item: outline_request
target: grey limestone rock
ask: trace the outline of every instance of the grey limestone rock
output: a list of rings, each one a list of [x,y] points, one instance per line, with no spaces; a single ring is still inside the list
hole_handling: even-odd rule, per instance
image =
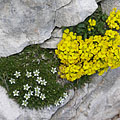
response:
[[[111,10],[112,11],[113,8],[116,8],[120,10],[120,0],[105,0],[101,2],[101,5],[103,12],[107,13],[108,16]]]
[[[62,29],[57,28],[52,32],[51,37],[51,38],[45,41],[45,42],[40,45],[42,48],[57,48],[57,44],[62,40]]]
[[[97,3],[102,1],[104,0],[96,0]]]
[[[0,0],[0,57],[7,56],[17,53],[18,53],[23,50],[26,46],[33,44],[38,44],[42,43],[51,37],[51,34],[55,26],[61,27],[62,26],[66,26],[75,25],[82,21],[96,10],[97,6],[96,1],[94,0],[86,0],[84,3],[84,0]],[[49,41],[49,45],[50,49],[52,47],[52,43],[50,42]],[[59,40],[54,39],[54,44],[58,42]],[[54,49],[55,45],[53,45]]]
[[[94,11],[94,8],[97,8],[97,4],[95,4],[95,0],[85,0],[87,1],[81,0],[71,0],[71,2],[67,5],[56,11],[56,20],[55,25],[59,27],[66,26],[72,26],[77,24],[81,22],[79,21],[84,21],[87,17],[91,15],[93,13],[90,11]]]

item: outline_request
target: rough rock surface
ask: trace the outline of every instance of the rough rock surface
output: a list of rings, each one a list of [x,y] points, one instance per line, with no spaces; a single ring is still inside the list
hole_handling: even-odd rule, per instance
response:
[[[120,119],[118,115],[120,112],[120,68],[116,68],[118,69],[110,70],[102,76],[98,76],[97,74],[92,76],[91,79],[92,80],[90,84],[86,84],[80,89],[73,91],[75,90],[70,90],[70,92],[69,96],[66,100],[63,105],[56,107],[51,106],[50,109],[46,108],[42,110],[37,111],[35,110],[31,110],[25,109],[23,111],[20,107],[19,109],[18,105],[12,100],[7,97],[6,92],[1,86],[0,89],[0,95],[2,96],[0,100],[0,120],[118,120]]]
[[[71,101],[69,101],[66,105],[59,109],[56,113],[51,119],[52,120],[112,120],[109,118],[112,118],[120,112],[120,68],[117,69],[111,70],[110,70],[103,76],[97,77],[99,76],[94,76],[92,81],[90,84],[86,84],[86,86],[82,89],[76,90],[74,96]]]
[[[101,0],[96,0],[97,3],[103,1]]]
[[[55,26],[66,26],[75,25],[82,21],[96,10],[97,6],[96,1],[94,0],[86,0],[84,3],[84,0],[0,0],[0,57],[3,56],[9,56],[9,55],[17,53],[21,51],[27,46],[31,44],[35,44],[42,43],[51,37],[51,34]]]
[[[56,20],[55,25],[59,27],[66,26],[71,26],[75,25],[79,23],[79,21],[84,21],[86,17],[87,17],[92,14],[91,11],[93,11],[93,8],[97,8],[97,5],[93,3],[95,3],[95,0],[85,0],[87,1],[81,0],[71,0],[69,4],[65,6],[60,8],[60,9],[56,11]]]
[[[57,28],[52,32],[51,36],[52,37],[40,45],[42,48],[57,48],[57,44],[62,40],[62,29]]]
[[[101,5],[103,12],[107,13],[109,16],[110,11],[112,11],[112,9],[116,7],[116,8],[120,10],[120,0],[105,0],[101,2]]]

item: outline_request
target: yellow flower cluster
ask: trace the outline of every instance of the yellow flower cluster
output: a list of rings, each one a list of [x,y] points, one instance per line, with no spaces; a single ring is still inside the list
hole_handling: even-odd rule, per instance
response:
[[[63,34],[63,35],[62,39],[58,45],[58,47],[55,51],[55,52],[60,59],[62,64],[59,67],[59,76],[60,74],[61,78],[65,78],[70,81],[73,81],[80,78],[81,76],[86,75],[91,75],[97,72],[98,71],[100,75],[104,73],[110,67],[114,69],[120,66],[120,36],[118,32],[111,30],[107,30],[104,36],[99,35],[93,36],[90,37],[90,38],[83,40],[82,41],[82,36],[76,36],[76,33],[70,32],[69,29],[66,29]]]
[[[110,14],[107,20],[106,21],[106,22],[109,27],[109,28],[119,30],[120,28],[119,24],[120,26],[120,10],[117,10],[117,8],[113,8],[112,12],[110,12]]]
[[[93,19],[89,19],[88,23],[89,21],[88,30],[89,31],[93,30],[95,25],[96,25],[96,21]]]

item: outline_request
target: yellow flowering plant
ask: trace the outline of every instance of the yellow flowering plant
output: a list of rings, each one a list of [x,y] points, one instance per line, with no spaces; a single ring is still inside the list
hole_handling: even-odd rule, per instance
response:
[[[95,25],[96,25],[96,20],[94,19],[89,19],[88,23],[89,21],[88,31],[89,31],[93,30]]]
[[[106,21],[107,24],[111,29],[109,29],[105,31],[104,35],[92,35],[88,37],[84,38],[83,36],[79,35],[76,33],[71,32],[69,29],[65,29],[63,33],[62,39],[58,45],[57,49],[55,51],[56,54],[61,61],[62,64],[59,67],[59,74],[61,78],[64,78],[70,81],[76,81],[74,80],[79,79],[83,76],[87,75],[91,75],[97,72],[101,75],[108,70],[109,66],[112,69],[116,68],[120,66],[120,36],[118,32],[114,30],[112,30],[112,28],[118,28],[117,26],[113,27],[114,25],[111,21],[111,14],[114,14],[114,16],[119,16],[119,11],[117,12],[114,11],[117,9],[114,9],[110,14],[110,15]],[[95,27],[97,23],[96,23],[95,19],[89,19],[88,22],[88,28],[87,26],[88,31],[91,31]],[[119,20],[119,17],[116,19]],[[111,28],[111,24],[113,25]]]
[[[110,29],[114,29],[119,30],[120,28],[119,24],[120,26],[120,10],[117,10],[117,8],[113,8],[113,10],[114,11],[110,12],[110,14],[107,20],[106,21],[106,22]]]

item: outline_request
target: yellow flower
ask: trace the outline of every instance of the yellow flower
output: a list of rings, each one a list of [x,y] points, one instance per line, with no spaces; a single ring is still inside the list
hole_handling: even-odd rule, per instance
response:
[[[71,39],[70,35],[69,37],[68,35],[65,40],[70,41]]]
[[[89,21],[88,21],[90,25],[91,26],[95,26],[96,24],[96,20],[94,19],[89,19]]]
[[[62,37],[64,40],[67,36],[66,32],[65,34],[64,32]]]
[[[118,11],[117,8],[113,8],[112,12],[110,12],[110,14],[107,20],[106,21],[106,22],[109,27],[109,28],[119,30],[120,28],[118,23],[120,23],[120,16],[119,18],[120,14],[120,13],[119,9]]]
[[[67,33],[68,34],[69,33],[69,29],[67,29],[63,31],[65,32],[63,33]]]

